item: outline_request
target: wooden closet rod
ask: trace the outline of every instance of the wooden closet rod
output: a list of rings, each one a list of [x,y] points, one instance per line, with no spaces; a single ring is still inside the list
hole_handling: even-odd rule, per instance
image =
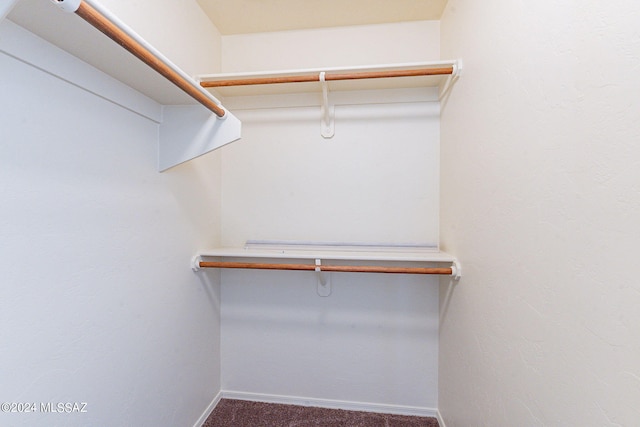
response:
[[[135,56],[181,89],[219,117],[225,116],[225,110],[205,93],[200,90],[194,83],[190,82],[128,34],[113,23],[85,1],[81,0],[79,5],[75,13]]]
[[[325,81],[349,80],[400,77],[426,76],[437,75],[449,75],[454,73],[454,66],[445,66],[447,67],[413,69],[405,70],[380,71],[364,72],[325,74]],[[320,77],[319,72],[314,74],[297,75],[274,77],[253,77],[214,81],[204,81],[200,83],[202,87],[207,88],[250,85],[274,84],[285,83],[320,82]]]
[[[229,262],[199,261],[199,268],[221,268],[244,269],[290,270],[315,271],[317,267],[322,272],[349,272],[372,273],[420,274],[453,275],[453,269],[449,267],[445,268],[404,267],[365,266],[339,266],[323,265],[287,264],[258,263],[236,262]]]

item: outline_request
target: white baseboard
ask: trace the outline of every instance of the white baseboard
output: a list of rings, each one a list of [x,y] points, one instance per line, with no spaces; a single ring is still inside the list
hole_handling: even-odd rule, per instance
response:
[[[194,427],[201,427],[213,411],[222,398],[222,392],[218,392],[217,394],[212,401],[207,407],[204,412],[198,420],[194,425]]]
[[[442,416],[442,415],[438,409],[437,411],[437,416],[436,416],[439,426],[440,427],[446,427],[446,425]]]
[[[284,404],[290,404],[295,405],[359,411],[405,415],[428,417],[434,417],[438,418],[438,411],[434,408],[394,405],[336,400],[311,398],[255,393],[228,391],[221,391],[222,398]]]

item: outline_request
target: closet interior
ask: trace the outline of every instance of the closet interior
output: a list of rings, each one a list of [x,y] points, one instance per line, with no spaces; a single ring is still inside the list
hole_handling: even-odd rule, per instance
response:
[[[437,404],[437,317],[439,276],[454,283],[462,276],[462,268],[455,256],[438,250],[438,196],[439,110],[462,73],[462,60],[444,60],[412,54],[412,61],[350,65],[265,69],[263,63],[248,71],[229,71],[189,75],[98,2],[93,0],[13,1],[6,11],[12,21],[139,92],[153,102],[135,100],[112,91],[99,96],[158,124],[158,171],[165,173],[215,150],[222,149],[222,237],[207,248],[193,247],[190,266],[199,281],[220,281],[222,318],[221,391],[223,397],[315,404],[329,406],[385,410],[401,413],[434,415]],[[1,50],[39,68],[38,55],[25,54],[23,44],[6,37]],[[292,347],[291,359],[279,359],[275,342]],[[281,386],[282,377],[305,376],[302,384]],[[74,77],[62,68],[48,72],[66,81]]]

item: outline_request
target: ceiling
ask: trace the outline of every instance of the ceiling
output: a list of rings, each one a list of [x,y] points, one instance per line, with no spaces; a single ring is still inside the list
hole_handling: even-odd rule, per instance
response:
[[[220,32],[224,35],[304,29],[375,24],[423,20],[439,20],[447,0],[196,0]]]

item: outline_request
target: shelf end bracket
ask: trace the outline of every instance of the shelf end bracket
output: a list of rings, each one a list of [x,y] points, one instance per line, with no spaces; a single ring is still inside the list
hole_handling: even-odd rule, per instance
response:
[[[198,255],[195,255],[191,260],[191,267],[194,272],[198,272],[201,268],[200,266],[200,262],[203,261],[202,256]]]
[[[462,273],[462,268],[460,263],[459,260],[455,259],[454,261],[453,259],[451,270],[452,268],[452,273],[453,279],[457,281],[461,279]]]
[[[439,95],[439,100],[441,101],[447,96],[453,85],[460,77],[462,73],[463,66],[462,59],[457,59],[453,65],[453,72],[449,76],[444,84],[441,88]]]

